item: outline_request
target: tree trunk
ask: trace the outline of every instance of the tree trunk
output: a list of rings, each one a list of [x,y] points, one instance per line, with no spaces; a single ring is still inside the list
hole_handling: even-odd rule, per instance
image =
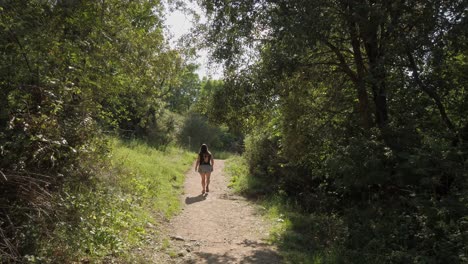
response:
[[[388,115],[386,91],[386,86],[385,82],[386,76],[384,64],[384,52],[381,45],[378,45],[386,41],[385,39],[378,39],[378,34],[384,30],[382,14],[382,11],[376,7],[374,1],[370,1],[370,3],[366,3],[366,8],[361,8],[355,11],[360,16],[356,18],[359,31],[355,30],[354,34],[358,34],[355,31],[359,32],[359,37],[363,40],[364,48],[366,53],[369,73],[368,79],[370,86],[372,89],[375,108],[375,122],[379,128],[383,128],[387,126],[388,120]]]
[[[368,129],[372,126],[371,115],[367,90],[366,88],[365,79],[366,71],[360,47],[360,43],[357,32],[356,28],[356,24],[352,21],[348,21],[349,30],[350,30],[351,43],[353,51],[354,62],[356,66],[356,70],[357,74],[355,83],[357,91],[359,103],[359,109],[363,123],[363,128]]]
[[[385,80],[386,76],[385,72],[385,68],[382,61],[383,59],[382,53],[378,49],[378,42],[376,35],[376,30],[371,32],[367,32],[370,34],[368,36],[364,36],[365,42],[365,47],[369,63],[370,81],[373,93],[376,114],[375,121],[379,128],[383,128],[387,126],[388,120],[388,113],[387,104],[386,89]]]

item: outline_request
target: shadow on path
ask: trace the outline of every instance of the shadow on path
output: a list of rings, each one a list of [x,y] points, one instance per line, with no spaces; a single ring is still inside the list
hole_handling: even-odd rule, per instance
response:
[[[236,259],[225,254],[224,255],[218,254],[209,253],[203,252],[194,253],[197,255],[201,258],[205,260],[207,264],[220,264],[231,263],[235,263]]]
[[[245,256],[241,259],[237,259],[236,257],[227,255],[230,253],[222,254],[218,254],[203,252],[199,252],[195,253],[198,257],[202,259],[208,264],[225,264],[229,263],[250,264],[277,264],[281,263],[281,257],[275,251],[268,249],[259,249],[254,251],[253,249],[252,254]],[[191,263],[196,263],[195,261]]]
[[[249,264],[253,263],[258,264],[277,264],[282,263],[281,258],[275,251],[269,249],[265,249],[261,250],[254,250],[252,255],[247,256],[238,263],[245,264]]]
[[[209,194],[202,195],[204,194],[200,194],[200,195],[192,197],[187,197],[185,198],[185,202],[188,206],[188,204],[192,204],[198,202],[204,201],[207,198],[205,197]]]

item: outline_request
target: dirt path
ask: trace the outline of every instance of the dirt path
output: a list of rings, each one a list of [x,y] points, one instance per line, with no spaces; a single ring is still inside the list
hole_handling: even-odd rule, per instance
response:
[[[183,198],[184,207],[181,213],[171,221],[168,228],[171,230],[172,244],[179,248],[179,258],[175,263],[207,263],[211,264],[220,263],[281,263],[280,257],[272,246],[265,241],[268,235],[269,225],[257,212],[257,208],[243,198],[232,194],[227,187],[228,182],[223,172],[224,166],[224,160],[215,160],[215,169],[211,177],[210,192],[206,195],[201,195],[200,175],[192,169],[186,176],[185,191]]]

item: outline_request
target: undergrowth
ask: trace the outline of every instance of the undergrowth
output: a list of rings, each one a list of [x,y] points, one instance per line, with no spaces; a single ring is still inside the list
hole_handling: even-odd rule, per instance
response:
[[[96,262],[118,260],[125,262],[135,258],[133,249],[138,248],[151,239],[155,226],[162,220],[170,217],[179,210],[180,203],[179,198],[184,180],[184,174],[191,165],[194,158],[193,154],[179,149],[169,147],[164,152],[148,146],[144,143],[137,141],[126,142],[115,139],[111,139],[108,165],[100,168],[100,173],[89,181],[83,182],[67,182],[63,191],[55,199],[60,211],[57,216],[55,229],[48,239],[43,241],[39,253],[35,256],[27,256],[26,260],[31,263],[66,263],[75,261]]]
[[[215,159],[219,159],[224,160],[228,159],[235,155],[231,152],[226,151],[222,151],[214,150],[215,151],[210,151],[212,152]]]
[[[265,216],[275,223],[270,236],[271,242],[277,245],[285,263],[466,263],[466,223],[466,209],[457,201],[460,197],[448,197],[438,200],[430,200],[421,195],[406,197],[396,197],[384,199],[372,199],[363,201],[350,199],[335,199],[335,193],[325,192],[316,187],[308,199],[314,202],[307,209],[280,189],[271,192],[267,185],[257,178],[251,176],[245,160],[241,157],[234,157],[226,162],[226,170],[231,179],[231,186],[235,191],[256,199],[265,209]]]
[[[340,261],[336,253],[340,249],[339,242],[340,232],[344,231],[343,225],[336,216],[323,214],[301,214],[299,207],[292,203],[280,192],[273,195],[264,195],[269,188],[257,178],[249,176],[249,171],[247,161],[242,156],[234,156],[226,161],[225,170],[230,178],[230,182],[229,187],[233,188],[235,192],[254,199],[264,208],[264,215],[270,222],[274,223],[269,238],[270,242],[277,245],[285,263],[339,263]]]

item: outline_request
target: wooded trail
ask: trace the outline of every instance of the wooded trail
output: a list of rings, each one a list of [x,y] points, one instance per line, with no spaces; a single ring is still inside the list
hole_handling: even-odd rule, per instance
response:
[[[228,181],[223,171],[224,167],[224,160],[215,160],[214,171],[211,176],[210,192],[202,196],[201,180],[200,175],[194,171],[194,167],[186,174],[185,190],[182,200],[184,206],[180,214],[171,221],[168,227],[171,233],[172,244],[180,248],[179,258],[174,263],[207,263],[211,264],[220,263],[281,263],[281,259],[275,248],[266,242],[270,226],[258,213],[259,208],[242,197],[233,194],[227,186]]]

